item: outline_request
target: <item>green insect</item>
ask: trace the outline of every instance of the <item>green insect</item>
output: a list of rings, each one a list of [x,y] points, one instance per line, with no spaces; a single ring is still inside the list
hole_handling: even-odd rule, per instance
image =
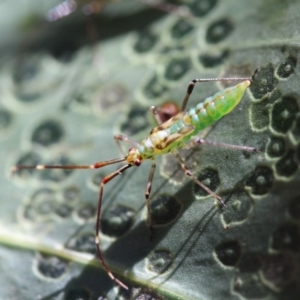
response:
[[[104,188],[106,184],[126,170],[134,166],[140,166],[144,160],[151,160],[152,164],[145,192],[146,205],[148,210],[150,231],[152,231],[152,225],[149,200],[151,191],[152,182],[156,166],[155,160],[156,156],[168,153],[173,153],[177,158],[184,172],[188,176],[197,184],[217,200],[224,209],[226,206],[222,199],[196,178],[185,164],[183,160],[178,153],[177,149],[188,148],[200,144],[205,144],[253,152],[257,151],[255,147],[239,146],[213,142],[196,137],[199,132],[233,110],[240,102],[246,90],[255,76],[258,70],[257,69],[252,77],[194,79],[189,83],[186,94],[181,107],[181,111],[166,121],[162,123],[156,107],[152,106],[151,110],[155,117],[159,125],[151,130],[150,135],[140,143],[134,141],[123,135],[116,135],[114,138],[120,148],[120,140],[131,144],[133,147],[129,149],[126,156],[89,165],[74,166],[70,165],[46,165],[28,166],[24,165],[14,166],[12,170],[14,172],[23,169],[36,169],[40,170],[49,169],[96,169],[104,167],[108,165],[125,162],[125,164],[112,173],[104,177],[101,181],[98,201],[96,218],[95,239],[97,254],[101,262],[103,267],[112,280],[123,288],[128,289],[126,285],[112,274],[105,261],[99,245],[100,220],[101,210]],[[226,89],[217,93],[213,96],[206,99],[195,107],[185,111],[187,103],[196,83],[201,82],[215,82],[217,81],[243,81],[235,86]]]

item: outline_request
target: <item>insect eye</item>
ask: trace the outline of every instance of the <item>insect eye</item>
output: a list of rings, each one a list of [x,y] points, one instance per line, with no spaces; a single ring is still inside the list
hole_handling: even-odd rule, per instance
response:
[[[134,162],[135,166],[140,166],[141,162],[139,159],[136,159]]]

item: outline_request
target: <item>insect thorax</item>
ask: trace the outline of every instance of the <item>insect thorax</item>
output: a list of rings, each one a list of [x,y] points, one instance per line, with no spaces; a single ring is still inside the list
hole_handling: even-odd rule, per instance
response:
[[[165,154],[173,150],[178,148],[182,148],[183,144],[183,141],[187,140],[194,130],[194,126],[190,125],[190,119],[187,112],[182,111],[167,121],[163,123],[151,130],[149,137],[148,137],[142,141],[139,150],[142,156],[146,159],[152,158],[157,155]]]

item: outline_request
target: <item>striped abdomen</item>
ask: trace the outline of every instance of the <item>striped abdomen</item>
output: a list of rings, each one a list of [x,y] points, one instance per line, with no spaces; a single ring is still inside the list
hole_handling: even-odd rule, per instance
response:
[[[241,100],[247,88],[250,84],[250,80],[247,80],[233,87],[228,88],[223,91],[217,93],[213,96],[208,98],[203,102],[198,104],[195,108],[190,109],[188,112],[184,111],[180,112],[167,121],[154,128],[150,133],[149,137],[142,141],[138,150],[141,156],[146,159],[156,156],[155,155],[168,153],[174,149],[181,148],[184,142],[188,141],[200,131],[210,125],[223,116],[229,113]]]
[[[190,124],[194,126],[197,133],[201,130],[205,128],[213,123],[222,117],[227,114],[236,107],[241,100],[247,88],[250,84],[250,80],[245,80],[247,81],[242,82],[235,86],[226,89],[215,94],[214,96],[206,98],[203,102],[199,103],[196,107],[189,110],[188,115],[190,118]]]

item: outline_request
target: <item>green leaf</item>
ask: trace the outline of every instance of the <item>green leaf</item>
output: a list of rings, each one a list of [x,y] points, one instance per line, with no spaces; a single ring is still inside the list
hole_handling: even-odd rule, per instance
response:
[[[15,6],[1,2],[3,19],[8,29],[3,36],[0,76],[0,141],[1,145],[0,236],[0,299],[287,299],[299,299],[297,271],[300,251],[299,210],[300,112],[298,66],[299,54],[298,14],[300,7],[297,1],[189,1],[181,2],[188,13],[183,19],[175,11],[166,13],[132,1],[106,4],[101,12],[89,17],[83,15],[81,6],[72,14],[52,24],[44,20],[45,8],[30,26],[22,29],[23,37],[18,28],[31,15],[39,14],[35,1],[30,2],[29,15],[17,15]],[[123,156],[112,136],[121,133],[140,143],[157,124],[148,109],[153,105],[160,106],[167,102],[181,106],[189,82],[195,78],[251,76],[256,68],[260,69],[238,107],[210,128],[204,130],[201,136],[214,142],[253,147],[260,151],[254,153],[218,146],[202,145],[179,153],[196,176],[225,201],[227,208],[223,212],[214,199],[186,176],[173,155],[158,156],[150,201],[154,229],[151,241],[144,195],[151,165],[147,160],[138,168],[132,168],[105,185],[101,218],[100,248],[112,273],[130,288],[126,291],[117,286],[103,270],[96,256],[94,244],[95,214],[101,180],[122,164],[94,170],[20,170],[10,176],[11,167],[20,164],[63,164],[86,165]],[[217,92],[235,83],[197,83],[187,107],[192,107]],[[133,145],[125,142],[121,144],[125,152]],[[175,114],[167,109],[165,114]]]

